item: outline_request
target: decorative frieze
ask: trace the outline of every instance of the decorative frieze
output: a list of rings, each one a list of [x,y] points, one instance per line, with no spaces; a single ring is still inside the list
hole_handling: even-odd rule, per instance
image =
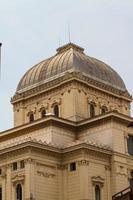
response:
[[[53,178],[55,175],[55,174],[49,171],[37,171],[37,174],[40,176],[46,177],[47,178],[51,178],[49,177]]]
[[[38,176],[42,176],[48,178],[52,177],[50,178],[52,178],[56,176],[56,173],[55,168],[46,166],[41,164],[37,164],[36,169],[37,167],[37,174]]]

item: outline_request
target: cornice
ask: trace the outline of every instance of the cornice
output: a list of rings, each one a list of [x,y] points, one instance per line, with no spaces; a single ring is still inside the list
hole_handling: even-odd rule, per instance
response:
[[[121,123],[125,125],[127,127],[129,123],[133,121],[133,118],[129,116],[124,115],[114,111],[112,111],[102,115],[98,115],[92,118],[90,118],[77,122],[70,121],[63,118],[58,118],[52,115],[50,116],[45,117],[47,118],[35,120],[34,122],[25,124],[8,130],[4,131],[0,133],[0,141],[4,141],[7,139],[14,138],[19,135],[24,135],[33,131],[42,129],[50,126],[54,126],[61,127],[72,130],[77,132],[84,128],[88,128],[91,127],[96,124],[101,123],[101,121],[107,122],[109,120],[113,120],[113,118],[115,122]]]
[[[104,123],[108,121],[109,120],[113,121],[112,122],[114,121],[118,123],[120,123],[126,126],[127,127],[129,123],[133,121],[133,118],[129,116],[125,115],[122,114],[115,111],[110,111],[103,115],[101,114],[89,119],[86,119],[79,122],[78,125],[80,129],[84,128],[89,125],[92,126],[96,124],[101,123],[102,120]]]
[[[56,88],[68,82],[76,80],[77,81],[84,83],[84,84],[96,89],[100,90],[107,93],[122,99],[124,99],[128,101],[131,101],[132,98],[127,91],[123,91],[111,86],[98,81],[93,79],[90,78],[92,77],[87,77],[86,74],[84,74],[77,72],[69,72],[69,71],[64,74],[64,73],[58,77],[49,80],[49,79],[31,87],[26,89],[22,89],[22,90],[17,92],[11,100],[11,103],[14,104],[16,103],[32,97],[42,93]]]
[[[98,154],[105,154],[109,156],[112,155],[112,150],[107,147],[107,148],[102,147],[87,143],[88,142],[82,142],[82,143],[68,147],[64,148],[62,151],[62,153],[66,154],[67,153],[73,152],[77,150],[83,150],[85,154],[88,154],[88,151],[91,151],[98,152]]]
[[[48,127],[49,126],[57,126],[61,127],[60,126],[64,128],[65,127],[67,127],[68,130],[69,128],[73,130],[76,128],[76,123],[72,121],[61,118],[58,118],[52,115],[51,116],[47,116],[44,118],[39,119],[34,121],[35,122],[29,123],[27,123],[20,126],[15,127],[11,129],[4,131],[0,133],[0,141],[3,141],[10,138],[13,138],[19,135],[20,137],[20,135],[24,135],[33,131]]]
[[[67,155],[70,154],[74,155],[76,153],[77,155],[77,151],[81,151],[82,154],[83,150],[85,154],[88,154],[90,150],[90,152],[95,152],[94,154],[95,156],[98,155],[98,157],[107,157],[112,155],[112,151],[108,149],[100,148],[101,147],[91,145],[84,142],[81,143],[77,145],[69,147],[70,148],[62,147],[58,146],[60,145],[50,144],[45,143],[47,142],[38,141],[35,139],[27,138],[27,140],[23,141],[21,141],[18,143],[10,145],[5,148],[0,150],[0,159],[2,156],[3,160],[5,157],[6,159],[9,157],[22,154],[29,152],[29,156],[30,155],[35,152],[37,153],[38,152],[44,155],[46,155],[50,157],[62,158]]]

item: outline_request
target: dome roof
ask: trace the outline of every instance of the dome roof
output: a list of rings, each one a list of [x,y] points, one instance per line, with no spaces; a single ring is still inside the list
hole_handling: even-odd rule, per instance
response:
[[[126,89],[125,85],[123,81],[116,71],[115,71],[108,65],[101,61],[94,58],[88,56],[84,53],[84,49],[72,43],[63,46],[57,49],[57,54],[54,56],[47,59],[32,67],[22,78],[19,83],[17,88],[17,92],[21,92],[32,88],[44,83],[46,80],[46,82],[57,78],[62,75],[68,72],[79,72],[86,76],[91,78],[92,79],[110,86],[114,87],[114,88],[119,90],[126,91]]]

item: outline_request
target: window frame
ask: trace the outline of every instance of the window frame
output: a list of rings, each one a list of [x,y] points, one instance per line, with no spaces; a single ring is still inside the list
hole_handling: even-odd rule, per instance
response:
[[[55,104],[53,108],[53,114],[54,112],[55,117],[59,117],[60,116],[60,112],[59,105],[57,104]]]
[[[23,200],[23,188],[21,183],[18,183],[16,186],[15,192],[16,196],[16,200]],[[19,189],[18,187],[19,185]],[[18,197],[18,195],[19,195],[19,196]]]
[[[89,106],[89,117],[91,118],[95,117],[95,107],[94,103],[90,103]]]
[[[99,184],[96,184],[95,187],[95,196],[95,200],[101,200],[101,188]],[[98,193],[96,193],[98,191],[100,192]],[[96,189],[98,188],[98,189],[97,191]],[[98,195],[98,196],[97,197],[97,195]]]
[[[129,155],[133,156],[133,135],[129,134],[128,133],[127,142],[127,151]]]
[[[33,112],[32,112],[30,113],[29,114],[29,121],[30,123],[35,121],[35,117]]]
[[[12,165],[12,169],[13,171],[17,171],[18,169],[18,163],[17,162],[13,162]]]
[[[76,162],[71,162],[73,163],[70,163],[69,168],[70,173],[71,172],[76,171]]]
[[[45,108],[42,108],[41,111],[41,118],[45,118],[47,113]]]
[[[105,106],[102,106],[101,109],[101,113],[102,115],[106,114],[106,113],[108,110],[109,109]]]
[[[25,167],[25,162],[26,161],[22,160],[20,162],[20,169],[24,169]]]

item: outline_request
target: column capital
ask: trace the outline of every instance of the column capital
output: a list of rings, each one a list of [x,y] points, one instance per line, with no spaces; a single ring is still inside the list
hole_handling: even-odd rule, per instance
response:
[[[89,161],[87,160],[80,160],[79,162],[78,160],[78,165],[81,166],[88,166],[89,165]]]

